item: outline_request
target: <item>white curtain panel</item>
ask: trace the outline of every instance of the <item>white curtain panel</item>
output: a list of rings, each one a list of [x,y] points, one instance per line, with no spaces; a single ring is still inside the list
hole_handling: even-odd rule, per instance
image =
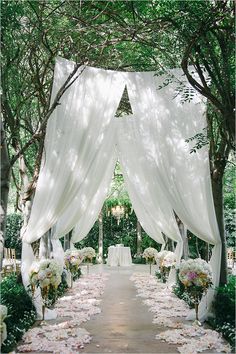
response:
[[[52,239],[51,241],[52,245],[52,256],[60,265],[63,270],[64,264],[64,252],[61,241],[60,240],[56,240]]]
[[[137,123],[137,115],[120,119],[117,125],[119,126],[117,139],[118,153],[119,159],[124,173],[124,177],[128,192],[131,197],[135,211],[137,200],[140,204],[140,222],[142,223],[143,214],[142,209],[144,209],[147,217],[145,224],[150,224],[150,219],[154,223],[153,228],[159,236],[163,232],[170,238],[177,242],[182,240],[175,218],[173,210],[158,182],[155,172],[155,161],[151,160],[146,154],[142,140],[142,133],[139,132],[141,128]],[[164,243],[163,237],[161,235],[161,242],[159,243]]]
[[[158,120],[153,116],[150,115],[152,127],[151,131],[153,140],[158,142],[155,153],[156,161],[158,168],[158,179],[168,194],[169,199],[174,209],[180,218],[194,234],[203,240],[211,244],[215,245],[210,262],[213,270],[213,280],[214,286],[218,286],[219,282],[221,256],[221,242],[214,207],[211,184],[208,150],[208,146],[203,147],[195,153],[190,153],[190,149],[195,145],[195,141],[187,144],[186,140],[200,133],[203,133],[203,129],[207,126],[205,114],[206,108],[205,100],[203,100],[201,95],[193,91],[191,87],[184,78],[181,70],[173,70],[174,82],[162,88],[156,92],[156,99],[158,110],[157,114]],[[203,320],[208,316],[213,298],[214,292],[211,288],[200,304],[200,318]],[[155,77],[157,87],[163,86],[166,79],[164,76]],[[184,95],[187,101],[182,100]]]
[[[122,95],[124,86],[118,72],[108,71],[86,67],[80,76],[66,92],[61,99],[60,104],[49,119],[45,141],[45,160],[42,164],[30,218],[27,229],[23,237],[26,242],[32,242],[38,239],[50,228],[55,224],[70,206],[76,196],[83,195],[84,199],[79,201],[81,209],[86,204],[86,196],[82,191],[85,185],[89,186],[96,177],[91,172],[98,157],[98,153],[103,145],[107,143],[107,134],[109,134],[109,127]],[[58,59],[55,67],[54,84],[54,94],[72,71],[75,64],[66,60]]]
[[[132,84],[130,84],[131,91],[129,91],[136,123],[139,128],[140,141],[146,153],[146,160],[151,161],[151,165],[155,160],[155,167],[153,166],[153,172],[162,191],[172,207],[187,227],[190,230],[200,238],[214,245],[213,255],[210,261],[213,271],[214,285],[218,285],[220,272],[221,244],[214,208],[211,185],[208,152],[208,145],[194,153],[190,154],[190,149],[194,143],[190,144],[185,141],[201,132],[206,125],[205,110],[205,103],[199,94],[195,94],[184,78],[181,70],[171,70],[171,74],[174,78],[174,82],[165,85],[167,76],[150,76],[144,73],[140,90],[132,90]],[[212,298],[212,291],[210,290],[207,296],[207,306],[204,298],[199,309],[203,319],[209,310]],[[180,90],[184,93],[186,97],[192,99],[183,103]],[[149,95],[142,94],[142,87],[149,87]],[[148,105],[148,112],[144,109]]]
[[[96,220],[101,209],[108,192],[112,178],[116,162],[115,143],[115,130],[113,126],[114,122],[112,121],[106,134],[103,144],[96,152],[96,157],[89,168],[88,173],[74,198],[71,203],[60,218],[57,223],[54,230],[53,238],[60,238],[71,230],[76,224],[72,237],[72,242],[77,242],[86,236]]]

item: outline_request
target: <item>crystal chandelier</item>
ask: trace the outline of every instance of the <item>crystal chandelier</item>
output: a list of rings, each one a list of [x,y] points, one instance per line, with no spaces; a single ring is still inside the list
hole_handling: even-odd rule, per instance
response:
[[[119,226],[120,220],[124,215],[125,213],[125,208],[122,206],[118,205],[116,206],[111,208],[111,212],[113,216],[117,219],[117,223]]]

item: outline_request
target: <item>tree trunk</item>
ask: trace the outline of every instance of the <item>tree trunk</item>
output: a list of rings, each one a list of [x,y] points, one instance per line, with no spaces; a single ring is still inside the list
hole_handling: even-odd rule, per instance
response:
[[[67,251],[65,250],[70,249],[70,232],[64,236],[64,251]]]
[[[137,256],[139,256],[142,252],[141,243],[142,245],[142,238],[141,229],[141,225],[138,219],[137,222]]]
[[[53,258],[53,253],[52,238],[52,228],[50,228],[48,232],[48,248],[49,258]]]
[[[9,191],[10,183],[11,167],[9,157],[6,140],[5,133],[3,129],[2,122],[1,125],[1,205],[0,214],[1,230],[0,241],[2,245],[1,244],[0,251],[0,270],[2,270],[3,251],[4,249],[4,240],[6,228],[7,207]]]
[[[167,237],[167,250],[173,252],[174,251],[173,244],[171,239]]]
[[[181,220],[180,219],[178,225],[183,242],[183,257],[186,261],[189,257],[189,251],[188,242],[187,233],[187,229],[184,224],[183,224]]]
[[[39,259],[44,258],[42,259],[47,258],[45,259],[49,258],[50,254],[49,245],[50,242],[49,237],[49,231],[43,235],[40,240],[39,258]]]
[[[99,229],[99,233],[98,248],[98,259],[97,257],[98,263],[103,263],[103,218],[102,211],[101,211],[98,218]]]
[[[198,242],[198,238],[199,237],[195,236],[195,247],[196,245],[197,258],[201,258],[200,252],[199,251]]]
[[[222,244],[221,264],[220,277],[220,285],[228,284],[227,283],[227,249],[225,233],[224,220],[223,196],[223,180],[224,168],[220,167],[222,168],[217,168],[213,171],[212,178],[212,187],[214,203],[217,221],[221,240]]]
[[[1,122],[1,209],[2,207],[1,214],[1,230],[4,235],[6,225],[7,207],[8,197],[10,184],[11,168],[9,156],[7,146],[5,134],[2,124]]]

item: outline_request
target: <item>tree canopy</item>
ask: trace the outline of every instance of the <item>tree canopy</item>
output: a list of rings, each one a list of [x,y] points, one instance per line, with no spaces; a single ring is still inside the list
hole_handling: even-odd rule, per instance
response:
[[[235,56],[234,35],[234,2],[230,0],[216,1],[195,0],[183,1],[156,0],[144,1],[74,1],[48,0],[34,1],[15,0],[9,1],[3,0],[1,12],[2,84],[2,111],[3,123],[1,127],[2,145],[2,170],[1,183],[2,197],[1,204],[5,210],[7,206],[10,179],[17,190],[16,206],[22,211],[25,204],[33,198],[41,161],[46,124],[53,109],[50,105],[50,95],[52,86],[55,57],[59,56],[75,61],[78,65],[82,64],[120,71],[153,71],[158,74],[167,73],[170,68],[181,67],[193,88],[198,91],[208,100],[207,111],[207,129],[194,137],[197,149],[209,142],[213,191],[218,223],[222,235],[224,227],[222,222],[223,214],[222,203],[223,183],[223,176],[230,152],[234,147],[235,132],[234,123],[235,82],[234,77]],[[129,111],[127,96],[118,111],[118,115]],[[184,100],[192,99],[184,90],[182,94]],[[197,79],[192,72],[192,66],[197,74]]]

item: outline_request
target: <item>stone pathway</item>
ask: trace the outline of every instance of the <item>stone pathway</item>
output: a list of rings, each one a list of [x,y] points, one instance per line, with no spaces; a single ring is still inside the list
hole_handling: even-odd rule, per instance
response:
[[[110,268],[104,267],[104,270],[110,273],[100,305],[101,309],[101,313],[91,318],[89,322],[84,323],[83,326],[92,336],[92,340],[80,353],[142,353],[177,353],[176,346],[156,340],[155,337],[159,332],[156,325],[152,323],[153,315],[148,311],[148,307],[143,304],[141,299],[136,296],[137,292],[135,288],[134,283],[130,281],[131,274],[135,271],[140,271],[149,272],[148,266],[133,266],[131,267],[114,267]]]

